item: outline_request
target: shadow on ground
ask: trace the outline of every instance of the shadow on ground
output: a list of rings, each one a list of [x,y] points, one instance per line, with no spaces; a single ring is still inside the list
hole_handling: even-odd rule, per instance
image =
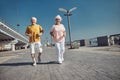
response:
[[[34,63],[30,62],[22,62],[18,63],[4,63],[0,64],[0,66],[21,66],[32,65]],[[37,63],[39,65],[52,64],[58,64],[58,62],[56,61],[51,61],[47,62],[43,62]]]

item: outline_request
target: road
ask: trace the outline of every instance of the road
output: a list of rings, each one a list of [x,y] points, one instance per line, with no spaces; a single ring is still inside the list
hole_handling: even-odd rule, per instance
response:
[[[11,58],[4,62],[0,63],[0,80],[120,80],[120,55],[119,53],[115,53],[114,55],[114,52],[110,53],[105,51],[101,52],[95,51],[90,51],[90,49],[80,48],[83,50],[66,49],[66,51],[64,55],[65,60],[62,64],[58,64],[57,61],[57,54],[54,52],[56,52],[54,48],[44,48],[43,47],[44,51],[42,55],[42,62],[37,64],[37,66],[32,66],[32,60],[31,60],[29,51],[20,51],[14,55],[15,56]],[[37,59],[37,55],[36,53],[36,57]],[[9,55],[8,57],[10,57]],[[0,58],[2,58],[1,56]]]

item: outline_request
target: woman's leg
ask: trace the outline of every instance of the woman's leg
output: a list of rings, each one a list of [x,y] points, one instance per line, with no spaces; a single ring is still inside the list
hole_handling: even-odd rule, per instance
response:
[[[60,43],[55,43],[56,49],[58,56],[58,62],[61,63],[62,63],[60,50]]]
[[[61,42],[60,46],[61,50],[60,54],[61,52],[61,60],[64,61],[64,57],[65,47],[65,42]]]

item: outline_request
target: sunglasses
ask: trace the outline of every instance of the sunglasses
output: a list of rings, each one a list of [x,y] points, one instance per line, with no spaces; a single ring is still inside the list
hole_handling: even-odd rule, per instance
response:
[[[61,20],[58,18],[56,18],[56,20]]]

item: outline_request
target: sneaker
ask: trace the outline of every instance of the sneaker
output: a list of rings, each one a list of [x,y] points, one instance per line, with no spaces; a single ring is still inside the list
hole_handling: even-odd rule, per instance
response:
[[[37,65],[35,61],[33,64],[33,66],[36,66]]]
[[[41,60],[41,57],[38,56],[38,61],[40,64]]]
[[[62,61],[58,61],[59,64],[62,64]]]
[[[64,61],[64,58],[61,60]]]

